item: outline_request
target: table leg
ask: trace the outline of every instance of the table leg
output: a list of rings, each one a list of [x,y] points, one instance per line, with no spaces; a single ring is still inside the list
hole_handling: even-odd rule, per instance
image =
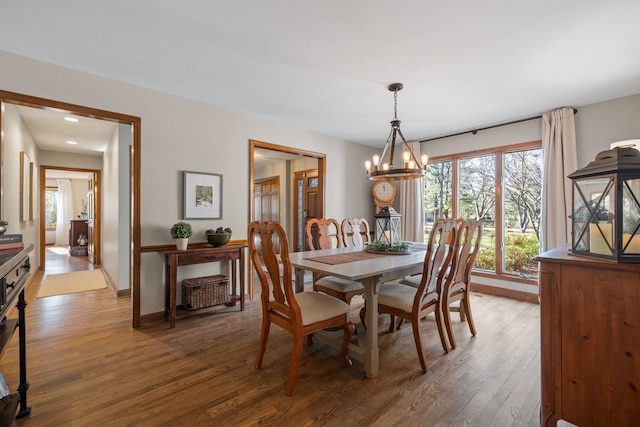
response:
[[[297,293],[303,292],[304,290],[304,282],[305,270],[296,267],[295,270],[295,287],[294,291]]]
[[[240,307],[241,311],[244,311],[244,306],[245,284],[245,272],[244,253],[244,249],[240,247],[239,252],[239,265],[240,273],[239,271],[240,278],[239,291],[240,303]]]
[[[177,262],[178,258],[177,254],[169,255],[170,259],[170,276],[169,309],[170,316],[169,320],[170,324],[170,328],[175,328],[176,324],[177,298],[176,294],[177,278]]]
[[[236,260],[232,258],[229,262],[230,262],[231,268],[231,275],[232,291],[232,295],[231,295],[233,306],[235,306],[236,302],[239,297],[239,295],[237,291],[238,290],[237,277],[237,273]]]
[[[366,316],[365,320],[367,328],[366,331],[366,346],[364,359],[366,377],[371,378],[376,378],[379,368],[378,328],[378,277],[372,277],[362,280],[365,287],[366,311]]]

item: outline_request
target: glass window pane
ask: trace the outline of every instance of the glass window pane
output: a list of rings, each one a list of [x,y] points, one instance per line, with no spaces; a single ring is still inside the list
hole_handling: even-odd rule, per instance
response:
[[[506,271],[527,278],[538,277],[538,263],[532,259],[539,254],[539,242],[542,187],[542,149],[530,150],[506,153],[504,159],[504,186],[503,190],[504,200],[504,245],[503,264]]]
[[[57,189],[45,189],[45,228],[56,228],[57,218]]]
[[[460,159],[459,164],[459,186],[460,208],[459,218],[471,220],[479,219],[483,221],[484,229],[481,245],[481,250],[475,261],[475,268],[484,270],[495,271],[495,205],[496,199],[495,178],[496,166],[495,155],[491,155]]]
[[[452,214],[452,161],[442,161],[444,162],[429,163],[426,170],[424,194],[425,235],[424,242],[428,241],[428,236],[433,226],[435,220],[441,218],[450,218]]]

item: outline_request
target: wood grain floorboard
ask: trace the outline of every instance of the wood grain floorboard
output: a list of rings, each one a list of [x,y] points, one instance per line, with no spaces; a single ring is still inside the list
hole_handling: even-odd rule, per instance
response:
[[[475,293],[471,300],[479,336],[471,337],[467,324],[460,322],[457,312],[452,316],[458,347],[447,354],[443,352],[432,315],[421,323],[429,373],[421,373],[409,322],[394,334],[386,331],[388,317],[380,319],[380,373],[376,379],[366,379],[361,362],[345,369],[338,352],[318,341],[304,348],[297,387],[293,396],[284,395],[291,349],[291,336],[273,325],[262,369],[254,369],[262,313],[258,299],[246,303],[246,310],[206,314],[179,319],[173,331],[163,323],[132,330],[130,326],[130,299],[116,298],[110,289],[37,299],[35,295],[43,274],[37,271],[27,287],[27,349],[30,416],[16,421],[19,426],[351,426],[539,426],[540,384],[539,305]],[[0,360],[0,370],[12,390],[18,385],[17,333]],[[353,299],[351,318],[356,322],[362,299]]]

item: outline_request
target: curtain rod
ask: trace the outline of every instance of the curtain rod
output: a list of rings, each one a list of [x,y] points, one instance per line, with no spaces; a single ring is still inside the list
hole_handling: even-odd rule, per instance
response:
[[[457,136],[469,133],[476,134],[481,131],[504,126],[528,121],[538,119],[543,117],[541,115],[531,117],[517,120],[499,124],[484,127],[465,131],[455,133],[442,136],[435,137],[421,140],[418,141],[419,143],[428,142],[441,139]],[[574,115],[579,111],[575,108],[573,108]]]

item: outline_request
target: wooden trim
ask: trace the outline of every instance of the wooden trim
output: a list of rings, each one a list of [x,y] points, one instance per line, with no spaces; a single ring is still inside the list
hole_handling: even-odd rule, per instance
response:
[[[516,144],[512,144],[490,148],[456,153],[447,155],[431,157],[429,159],[429,163],[472,157],[476,157],[499,152],[508,152],[521,151],[531,149],[542,148],[542,143],[541,139],[536,141],[532,141]]]
[[[130,284],[132,296],[132,327],[140,327],[140,244],[141,240],[140,211],[141,139],[141,118],[134,116],[63,102],[0,90],[0,102],[43,109],[53,109],[82,117],[86,117],[118,123],[132,125],[133,136],[130,171],[131,188],[133,200],[132,205],[131,231],[133,251],[132,257],[131,276],[132,283]],[[0,110],[0,126],[5,118]],[[0,217],[2,216],[4,205],[0,203]],[[0,148],[3,143],[3,137],[0,135]],[[4,184],[3,179],[0,184],[0,193]]]
[[[45,200],[45,190],[52,187],[46,187],[46,174],[47,170],[60,170],[76,172],[83,172],[88,174],[94,174],[95,178],[95,183],[97,194],[94,193],[94,209],[98,214],[94,216],[94,230],[97,242],[100,242],[100,218],[102,214],[100,210],[99,189],[100,191],[100,170],[92,169],[66,167],[46,165],[40,165],[39,172],[40,189],[39,194],[40,205],[39,234],[40,242],[46,242],[46,229],[45,224],[46,220],[44,212]],[[46,257],[45,253],[46,249],[45,245],[41,244],[39,250],[39,259],[40,261],[39,270],[45,271],[46,266]],[[100,245],[96,245],[94,264],[100,266]]]
[[[130,289],[118,290],[116,293],[118,298],[126,298],[131,297],[131,289],[129,288]]]
[[[502,280],[521,283],[536,286],[538,286],[538,282],[537,278],[533,279],[528,279],[520,277],[514,274],[505,273],[499,274],[492,272],[484,270],[480,270],[474,269],[472,271],[472,275],[477,276],[485,277],[497,280]]]
[[[484,294],[509,298],[524,301],[530,302],[538,304],[539,302],[538,294],[534,294],[522,291],[507,289],[489,285],[473,283],[471,289],[472,292],[476,292]]]
[[[152,313],[141,316],[140,321],[140,326],[148,326],[164,322],[164,312],[154,312],[156,313]]]

